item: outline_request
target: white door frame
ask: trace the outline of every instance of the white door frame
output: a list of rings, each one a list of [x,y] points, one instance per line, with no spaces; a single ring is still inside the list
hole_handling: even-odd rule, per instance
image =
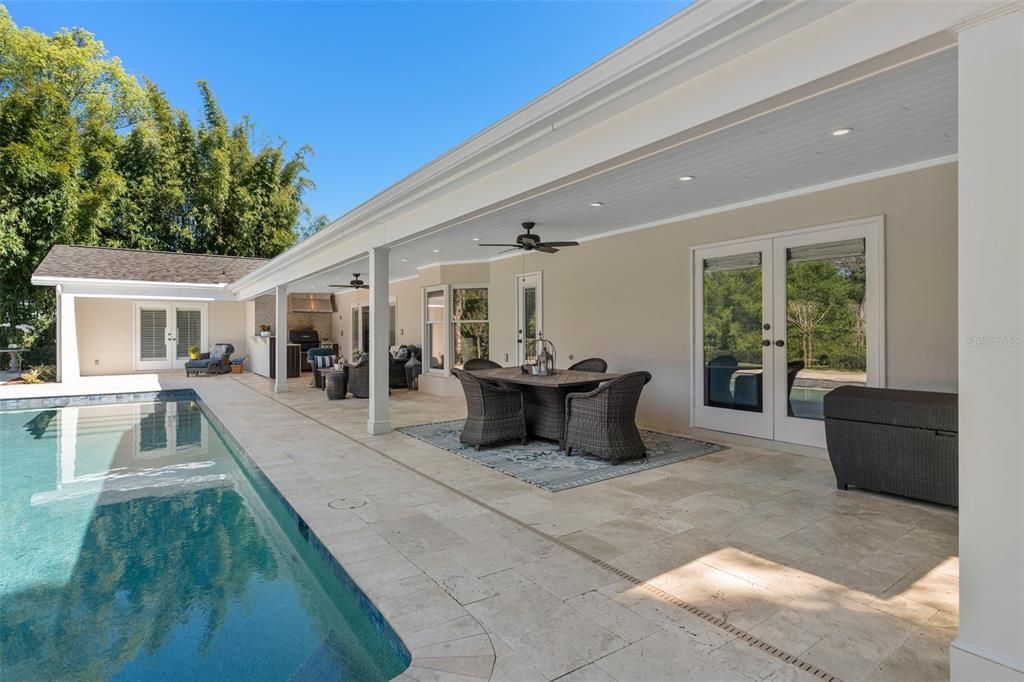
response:
[[[884,216],[871,217],[772,233],[766,235],[690,247],[691,287],[691,351],[690,422],[692,426],[819,447],[825,447],[824,424],[820,421],[787,416],[786,382],[774,379],[786,376],[787,362],[785,347],[778,347],[775,342],[781,339],[786,345],[786,249],[796,245],[859,238],[865,238],[865,262],[867,273],[865,300],[867,308],[867,386],[886,386]],[[771,356],[764,358],[764,371],[763,420],[755,413],[704,406],[703,327],[703,270],[699,260],[708,256],[746,253],[762,248],[762,277],[764,312],[772,328],[762,337],[772,342],[765,348]]]
[[[522,332],[524,325],[523,314],[524,292],[527,285],[534,285],[536,289],[537,315],[537,329],[538,335],[543,334],[543,275],[542,271],[533,272],[516,275],[516,319],[515,336],[517,365],[523,365],[526,361],[524,339]]]
[[[206,302],[166,301],[133,301],[132,366],[134,371],[156,371],[183,368],[189,358],[176,358],[177,329],[176,324],[176,313],[178,309],[200,311],[201,339],[200,348],[208,351],[208,306]],[[165,360],[148,361],[140,359],[140,313],[141,309],[163,309],[166,313],[165,343],[167,356]]]

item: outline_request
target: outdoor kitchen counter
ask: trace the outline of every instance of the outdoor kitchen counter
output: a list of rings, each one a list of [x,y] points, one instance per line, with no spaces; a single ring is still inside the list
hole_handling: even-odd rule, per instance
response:
[[[270,378],[275,377],[275,361],[274,354],[276,346],[276,336],[269,336],[251,335],[249,346],[249,370],[258,375]],[[288,368],[287,377],[292,378],[300,376],[300,348],[298,344],[287,343]]]

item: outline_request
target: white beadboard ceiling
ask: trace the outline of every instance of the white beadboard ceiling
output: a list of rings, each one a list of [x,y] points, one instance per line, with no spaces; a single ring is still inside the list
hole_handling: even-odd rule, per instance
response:
[[[947,50],[837,89],[559,189],[407,243],[395,246],[391,255],[391,280],[415,275],[418,267],[438,263],[493,259],[502,249],[478,247],[474,237],[483,242],[511,243],[520,231],[521,221],[536,221],[536,231],[546,240],[572,240],[672,218],[949,156],[957,152],[957,51]],[[292,284],[293,291],[345,291],[327,288],[325,284],[348,282],[353,272],[368,273],[365,256],[327,273]],[[852,127],[854,132],[841,137],[832,136],[833,129]],[[679,182],[682,175],[696,176],[691,182]],[[590,202],[603,202],[600,208],[590,207]]]

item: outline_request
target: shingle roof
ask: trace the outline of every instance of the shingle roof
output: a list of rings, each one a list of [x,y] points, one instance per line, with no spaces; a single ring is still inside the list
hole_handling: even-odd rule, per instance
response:
[[[209,284],[233,282],[267,262],[266,259],[97,247],[54,245],[35,271],[32,277],[47,278],[51,277]]]

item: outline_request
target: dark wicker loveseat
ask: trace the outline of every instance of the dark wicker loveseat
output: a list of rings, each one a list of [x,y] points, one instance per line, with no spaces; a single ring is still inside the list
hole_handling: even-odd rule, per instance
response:
[[[955,394],[848,386],[842,386],[828,393],[824,400],[825,427],[828,450],[839,488],[845,490],[850,485],[869,490],[894,494],[954,506],[958,505],[958,453],[957,398]]]

